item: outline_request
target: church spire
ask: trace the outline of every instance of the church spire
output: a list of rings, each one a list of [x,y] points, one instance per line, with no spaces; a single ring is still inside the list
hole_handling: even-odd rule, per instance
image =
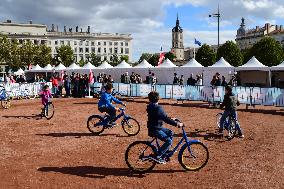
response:
[[[178,13],[177,13],[176,26],[177,27],[179,27],[179,20]]]

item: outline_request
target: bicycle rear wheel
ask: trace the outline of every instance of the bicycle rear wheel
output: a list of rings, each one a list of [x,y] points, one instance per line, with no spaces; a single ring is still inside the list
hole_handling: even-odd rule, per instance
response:
[[[191,143],[189,147],[190,149],[189,151],[188,146],[187,144],[183,145],[179,153],[179,157],[178,158],[179,162],[184,169],[187,170],[192,171],[196,171],[204,167],[207,163],[209,159],[209,153],[207,148],[204,144],[200,142],[195,142],[197,143]]]
[[[54,105],[52,103],[48,103],[47,107],[46,107],[44,112],[44,116],[49,120],[54,116]]]
[[[5,99],[1,100],[1,106],[5,109],[6,109],[10,108],[11,104],[9,99]]]
[[[93,115],[89,117],[87,123],[87,127],[89,131],[95,135],[98,135],[104,131],[104,122],[103,124],[104,120],[103,117],[102,117],[98,115]]]
[[[156,163],[157,162],[151,161],[149,159],[150,156],[154,156],[156,155],[155,150],[153,146],[149,145],[149,143],[145,141],[137,141],[131,144],[130,144],[126,151],[125,156],[125,160],[127,165],[133,172],[138,173],[143,173],[147,172],[151,170],[155,167]]]
[[[138,134],[140,130],[140,126],[139,123],[136,119],[132,118],[128,118],[128,119],[123,120],[122,127],[125,133],[129,135],[130,136],[134,136]]]

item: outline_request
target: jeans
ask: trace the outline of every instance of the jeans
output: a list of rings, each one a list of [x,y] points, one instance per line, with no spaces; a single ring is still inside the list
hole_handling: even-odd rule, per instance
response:
[[[110,107],[103,106],[98,108],[101,113],[106,112],[108,115],[109,113],[110,119],[110,121],[113,122],[115,120],[116,116],[116,110],[114,108]]]
[[[167,152],[172,144],[173,136],[173,132],[170,130],[166,128],[162,128],[162,129],[154,131],[149,131],[149,135],[152,135],[150,136],[155,137],[164,142],[164,143],[160,148],[158,152],[158,156],[162,156],[165,152]]]
[[[234,120],[235,120],[236,128],[239,134],[242,134],[242,131],[239,124],[237,116],[237,112],[234,110],[230,110],[232,111],[225,110],[220,120],[220,130],[222,131],[224,127],[224,124],[226,124],[226,118],[231,115]]]

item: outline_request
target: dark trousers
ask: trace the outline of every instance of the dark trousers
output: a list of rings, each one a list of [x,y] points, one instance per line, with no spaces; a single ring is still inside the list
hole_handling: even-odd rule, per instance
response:
[[[106,112],[108,115],[109,113],[110,119],[110,121],[114,121],[116,116],[116,110],[114,108],[110,107],[103,106],[98,108],[101,113]]]

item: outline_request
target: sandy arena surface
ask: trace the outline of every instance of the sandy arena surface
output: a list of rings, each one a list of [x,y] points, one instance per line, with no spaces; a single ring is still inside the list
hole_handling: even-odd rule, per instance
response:
[[[124,153],[129,144],[137,140],[147,140],[146,117],[146,101],[142,99],[127,103],[127,112],[139,121],[141,125],[141,131],[137,136],[128,137],[120,127],[105,131],[99,136],[93,136],[86,127],[87,118],[92,114],[99,113],[97,109],[97,99],[53,99],[56,109],[55,115],[51,120],[41,119],[36,116],[40,111],[40,99],[32,100],[13,101],[10,109],[6,110],[0,109],[0,188],[114,188],[131,188],[135,189],[144,188],[239,188],[284,188],[284,112],[276,108],[263,107],[259,110],[246,111],[243,106],[239,113],[239,119],[245,135],[244,139],[235,138],[230,141],[220,138],[215,134],[216,124],[216,114],[221,110],[209,108],[201,103],[193,103],[173,105],[171,101],[163,101],[163,106],[170,116],[177,117],[184,121],[190,136],[199,139],[208,146],[210,157],[208,164],[198,172],[185,172],[178,162],[176,154],[167,165],[157,165],[153,171],[144,175],[133,175],[129,170],[124,161]],[[178,136],[181,130],[171,127]]]

